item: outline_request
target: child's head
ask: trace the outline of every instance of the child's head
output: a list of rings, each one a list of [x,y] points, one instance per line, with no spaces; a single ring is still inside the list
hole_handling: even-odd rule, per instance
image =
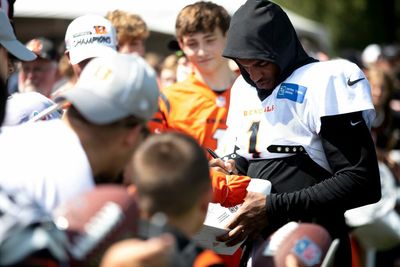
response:
[[[115,10],[107,13],[106,18],[110,20],[113,25],[116,29],[117,33],[118,45],[118,51],[122,53],[133,53],[135,52],[142,56],[144,55],[145,51],[145,41],[149,35],[149,31],[146,24],[142,18],[138,15],[127,12],[120,10]]]
[[[193,138],[183,134],[174,132],[153,135],[146,139],[134,155],[133,166],[133,170],[134,182],[137,188],[140,209],[143,213],[145,217],[150,217],[158,212],[162,212],[173,222],[190,217],[193,231],[198,231],[204,220],[208,204],[211,200],[211,185],[208,162],[204,151],[200,146]]]
[[[192,34],[201,32],[204,33],[214,32],[215,28],[219,28],[224,35],[225,35],[229,27],[230,21],[230,16],[224,8],[212,2],[199,1],[193,4],[188,5],[181,10],[177,17],[175,26],[176,30],[176,37],[180,42],[184,35]]]

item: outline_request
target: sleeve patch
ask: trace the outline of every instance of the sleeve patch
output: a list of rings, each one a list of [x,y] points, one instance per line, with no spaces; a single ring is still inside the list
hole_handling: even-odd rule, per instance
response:
[[[306,87],[297,84],[289,83],[282,83],[278,91],[277,96],[278,99],[288,99],[299,103],[303,103],[307,89]]]

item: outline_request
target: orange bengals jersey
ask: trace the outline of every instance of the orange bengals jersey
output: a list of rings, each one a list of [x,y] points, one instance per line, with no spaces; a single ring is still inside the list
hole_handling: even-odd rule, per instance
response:
[[[189,134],[197,140],[203,148],[208,147],[212,149],[216,149],[218,144],[218,140],[222,137],[227,127],[226,121],[229,105],[230,93],[230,89],[223,92],[215,92],[205,84],[199,81],[192,75],[185,80],[174,84],[168,87],[161,89],[161,95],[159,99],[159,111],[148,125],[152,132],[159,132],[175,130]]]

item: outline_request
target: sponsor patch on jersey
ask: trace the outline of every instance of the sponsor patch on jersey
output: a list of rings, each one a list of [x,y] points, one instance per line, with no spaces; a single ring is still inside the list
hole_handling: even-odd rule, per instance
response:
[[[277,98],[280,99],[288,99],[299,103],[303,103],[307,89],[306,87],[297,84],[287,83],[282,83],[278,91]]]
[[[312,241],[308,238],[304,237],[298,240],[297,240],[293,248],[292,247],[292,252],[307,266],[313,266],[321,262],[321,249]]]

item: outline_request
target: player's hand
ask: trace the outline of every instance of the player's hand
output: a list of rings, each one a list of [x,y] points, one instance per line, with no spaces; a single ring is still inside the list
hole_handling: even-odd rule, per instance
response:
[[[164,234],[160,236],[151,238],[147,240],[131,239],[120,241],[111,246],[106,252],[101,262],[100,267],[170,267],[172,256],[174,252],[175,244],[174,237],[169,234]]]
[[[228,229],[232,229],[224,235],[217,237],[217,240],[220,241],[225,242],[227,246],[233,246],[239,243],[247,238],[254,239],[259,236],[261,232],[268,224],[266,208],[266,198],[268,197],[263,194],[252,192],[248,192],[245,201],[236,213],[230,223],[225,227]]]
[[[227,174],[227,175],[238,174],[238,172],[236,168],[235,161],[231,159],[229,159],[225,161],[219,158],[215,158],[217,159],[211,159],[209,162],[209,166],[215,170],[216,171],[218,171]]]

